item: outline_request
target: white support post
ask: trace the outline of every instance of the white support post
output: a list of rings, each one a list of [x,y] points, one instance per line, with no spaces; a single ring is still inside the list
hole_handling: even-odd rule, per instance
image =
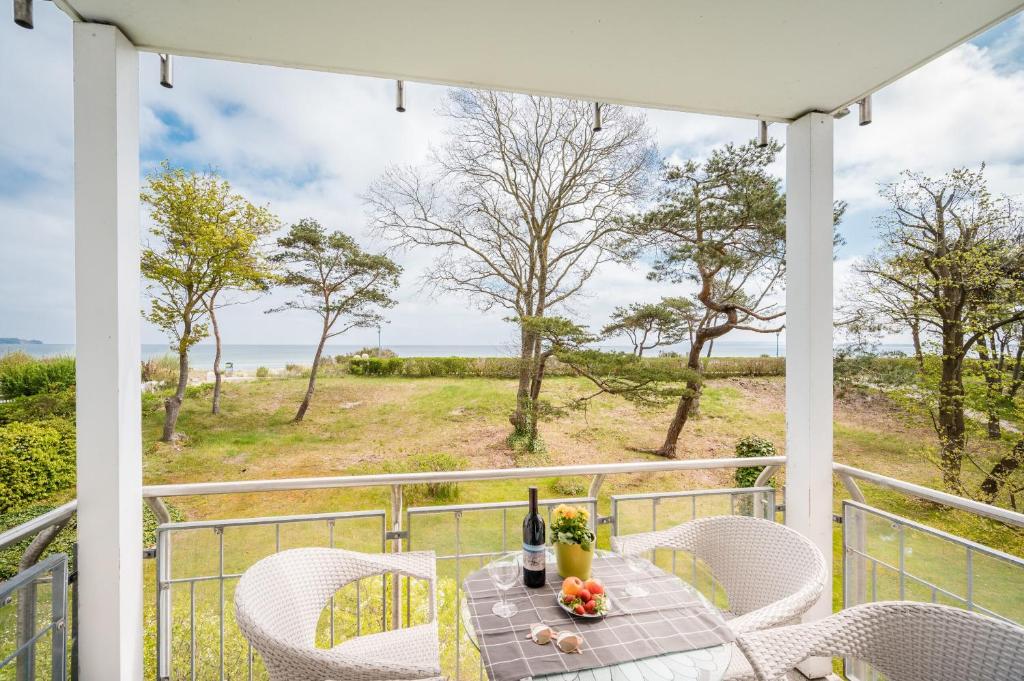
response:
[[[832,356],[833,322],[832,314],[833,266],[833,119],[827,114],[811,113],[788,125],[786,151],[787,239],[786,262],[786,494],[786,523],[811,539],[821,549],[828,565],[832,564],[833,522],[832,474],[833,418]],[[832,611],[832,582],[830,578],[821,597],[804,619],[812,620],[827,616]],[[831,670],[830,660],[814,659],[801,666],[802,671],[813,678],[827,675]]]
[[[141,416],[140,397],[139,93],[138,52],[115,26],[76,22],[74,30],[75,218],[77,409],[79,678],[85,681],[137,681],[143,677],[142,580]]]

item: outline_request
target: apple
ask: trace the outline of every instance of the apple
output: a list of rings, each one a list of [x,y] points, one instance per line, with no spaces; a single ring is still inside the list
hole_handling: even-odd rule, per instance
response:
[[[593,600],[590,600],[584,604],[584,608],[587,613],[591,614],[595,613],[597,607],[597,603]]]
[[[562,593],[571,596],[576,596],[584,587],[583,581],[577,577],[572,576],[565,579],[562,584]]]
[[[584,584],[585,588],[593,595],[600,595],[606,593],[602,583],[597,578],[590,578]]]
[[[576,593],[577,597],[585,603],[592,600],[592,594],[587,588],[583,588]]]
[[[578,615],[582,615],[586,613],[585,607],[581,604],[582,605],[576,605],[574,609],[574,612]]]

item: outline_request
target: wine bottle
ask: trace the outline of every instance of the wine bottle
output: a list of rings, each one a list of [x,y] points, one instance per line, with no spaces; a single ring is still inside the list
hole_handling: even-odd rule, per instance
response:
[[[546,560],[545,537],[545,522],[538,512],[538,492],[537,487],[529,487],[529,510],[523,521],[523,582],[526,587],[537,588],[545,585],[545,564]]]

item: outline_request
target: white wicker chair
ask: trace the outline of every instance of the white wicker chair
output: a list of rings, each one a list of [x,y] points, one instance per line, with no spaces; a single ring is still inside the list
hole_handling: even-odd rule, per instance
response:
[[[235,592],[236,620],[242,632],[264,661],[272,681],[389,681],[437,678],[441,676],[435,606],[435,560],[433,552],[413,552],[397,554],[367,554],[337,549],[305,548],[284,551],[260,560],[242,575]],[[343,586],[361,578],[394,572],[429,581],[429,623],[350,639],[330,649],[318,648],[315,644],[316,627],[321,613],[332,595]]]
[[[816,602],[829,578],[828,568],[819,549],[801,534],[779,523],[745,516],[717,516],[695,520],[666,530],[611,538],[613,550],[626,555],[638,555],[657,548],[686,551],[704,563],[727,594],[729,610],[726,614],[730,628],[737,634],[793,623]]]
[[[738,645],[751,663],[758,681],[773,681],[809,657],[848,657],[866,662],[890,681],[1020,681],[1024,676],[1024,628],[985,616],[946,606],[901,601],[872,603],[853,607],[816,622],[745,634],[738,639]]]

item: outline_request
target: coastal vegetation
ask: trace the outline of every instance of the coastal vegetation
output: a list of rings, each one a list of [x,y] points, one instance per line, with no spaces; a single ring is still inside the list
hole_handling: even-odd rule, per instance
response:
[[[147,320],[167,333],[178,359],[178,380],[175,392],[164,401],[165,416],[162,440],[168,442],[174,439],[179,410],[185,398],[189,371],[189,349],[209,334],[209,324],[213,323],[218,350],[213,370],[220,379],[220,335],[216,322],[216,310],[226,302],[220,295],[227,290],[256,291],[265,289],[270,275],[264,265],[259,246],[261,239],[278,228],[277,218],[265,207],[256,206],[232,190],[230,184],[211,171],[198,172],[175,168],[165,161],[158,172],[149,176],[141,198],[149,210],[151,243],[143,249],[141,263],[142,275],[148,280],[149,308],[144,314]],[[216,413],[219,407],[220,380],[214,386],[216,398],[211,408]]]
[[[351,329],[380,326],[384,321],[381,311],[395,305],[396,301],[391,297],[398,284],[401,268],[385,255],[367,253],[349,236],[339,231],[328,233],[315,219],[304,219],[291,226],[287,234],[277,240],[277,248],[270,260],[279,268],[281,285],[299,290],[298,295],[268,312],[299,311],[312,312],[320,318],[321,330],[309,374],[307,388],[293,420],[301,422],[313,397],[318,371],[324,362],[323,349],[329,339],[342,335]]]
[[[1024,486],[1024,440],[1016,428],[1004,438],[1002,423],[1005,414],[1020,412],[1019,394],[1024,356],[1024,217],[1014,199],[990,194],[982,169],[956,169],[937,179],[907,171],[897,181],[883,186],[880,193],[889,208],[878,220],[879,246],[876,253],[858,265],[845,320],[848,327],[867,340],[882,333],[909,333],[914,343],[916,362],[906,381],[892,390],[909,406],[925,414],[933,427],[934,457],[946,490],[990,503],[1004,494],[1015,508]],[[977,437],[1003,445],[1001,453],[994,458],[981,455]],[[987,433],[979,433],[972,413],[984,415]]]

